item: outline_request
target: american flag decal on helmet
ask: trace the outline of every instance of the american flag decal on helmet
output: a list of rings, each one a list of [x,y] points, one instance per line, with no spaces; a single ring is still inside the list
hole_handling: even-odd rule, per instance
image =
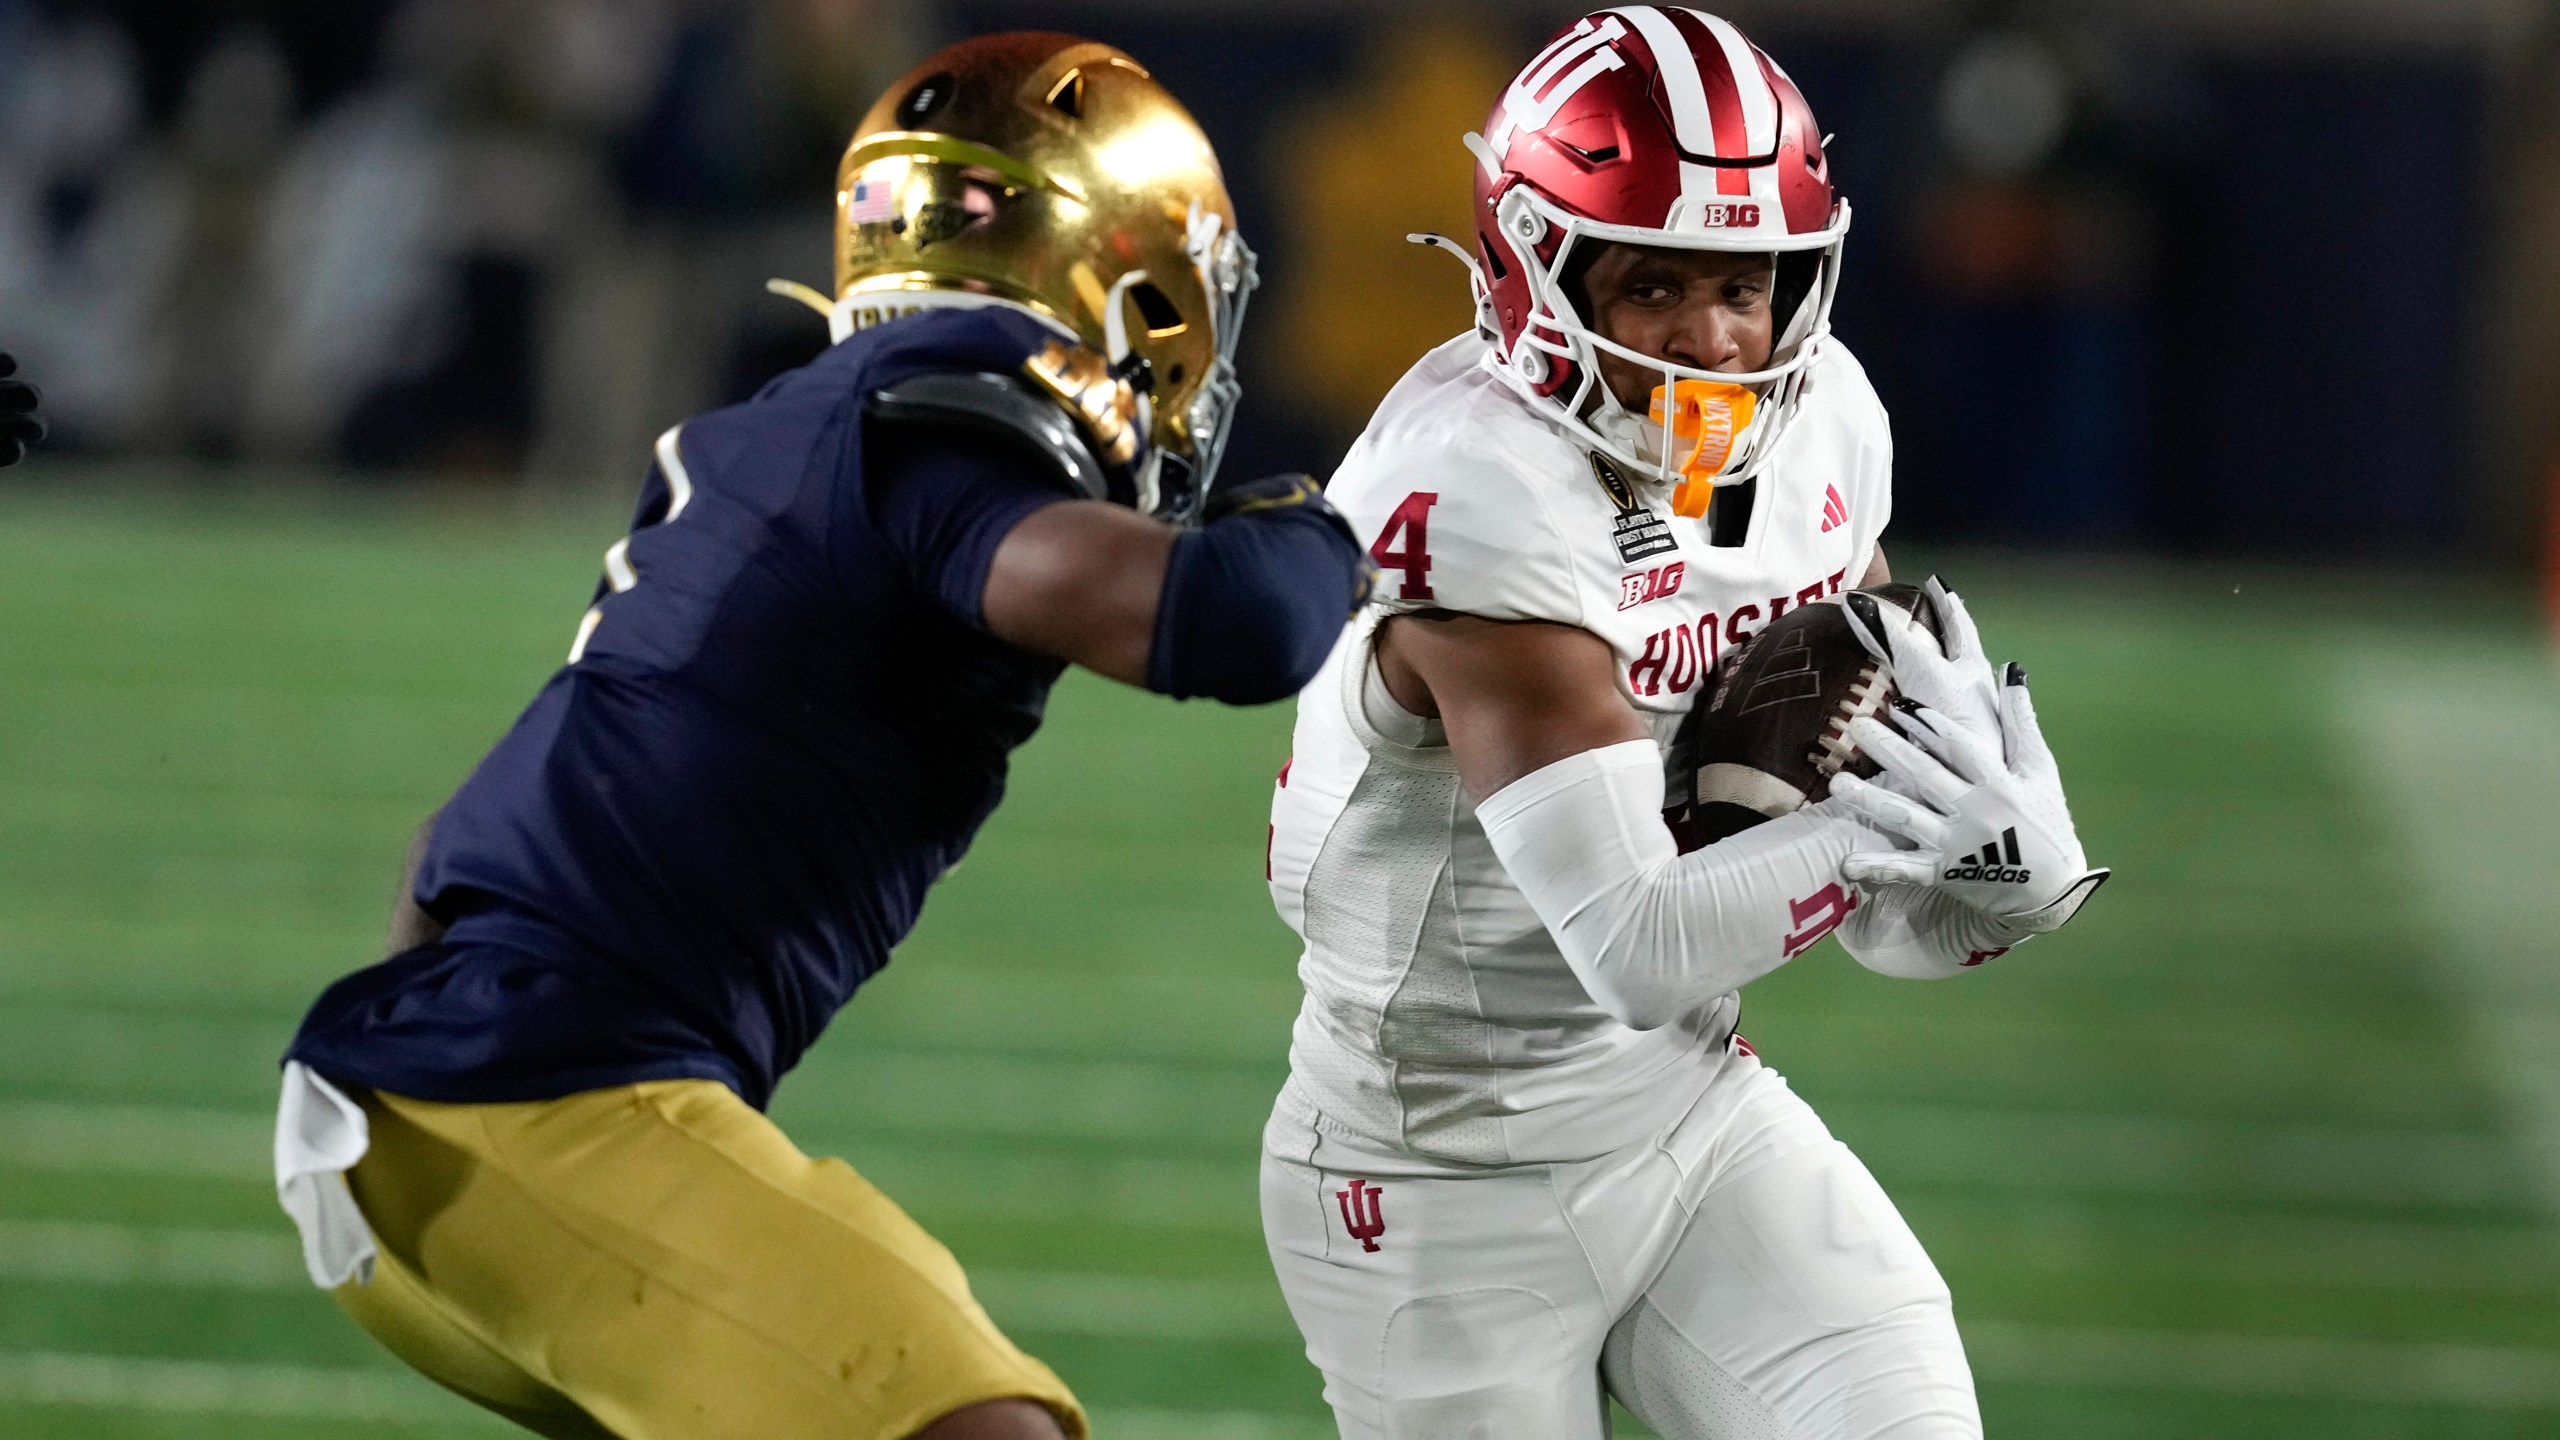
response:
[[[847,197],[848,219],[853,224],[885,223],[895,217],[896,207],[891,186],[879,180],[856,179]]]

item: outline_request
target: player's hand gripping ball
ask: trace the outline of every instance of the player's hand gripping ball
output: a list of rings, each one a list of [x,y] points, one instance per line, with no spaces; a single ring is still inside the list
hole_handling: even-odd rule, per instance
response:
[[[1902,884],[1938,888],[2022,936],[2051,932],[2066,923],[2109,876],[2109,869],[2089,865],[2072,821],[2054,757],[2041,733],[2022,667],[2011,664],[1997,696],[1999,729],[1987,737],[1926,706],[1905,699],[1895,706],[1898,730],[1869,715],[1851,722],[1849,738],[1880,759],[1902,794],[1856,778],[1842,778],[1834,792],[1864,820],[1911,845],[1911,850],[1862,852],[1844,857],[1842,876],[1860,885]]]
[[[1924,588],[1940,622],[1930,645],[1915,627],[1887,623],[1872,601],[1854,594],[1843,598],[1853,627],[1871,656],[1884,664],[1898,692],[1889,718],[1876,713],[1850,720],[1845,739],[1880,763],[1882,783],[1867,783],[1872,768],[1839,778],[1831,792],[1870,824],[1900,839],[1911,850],[1862,852],[1844,858],[1842,876],[1861,886],[1902,884],[1940,889],[2022,936],[2048,932],[2065,924],[2108,877],[2107,869],[2089,867],[2072,822],[2054,758],[2041,733],[2020,665],[2011,664],[1996,678],[1968,613],[1933,577]]]
[[[1704,699],[1686,716],[1670,754],[1666,817],[1684,853],[1827,797],[1833,777],[1843,772],[1870,777],[1878,770],[1848,735],[1852,722],[1882,713],[1898,693],[1889,648],[1878,650],[1866,642],[1880,630],[1915,653],[1944,654],[1950,597],[1934,579],[1926,586],[1886,583],[1792,609],[1724,658]]]
[[[28,448],[45,437],[46,429],[36,412],[42,396],[36,387],[28,382],[11,378],[17,369],[14,359],[6,353],[0,353],[0,467],[11,465],[24,458]]]

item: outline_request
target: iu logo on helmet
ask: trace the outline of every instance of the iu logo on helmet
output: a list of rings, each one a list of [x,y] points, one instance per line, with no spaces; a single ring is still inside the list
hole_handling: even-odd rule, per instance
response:
[[[1347,1233],[1360,1242],[1365,1252],[1379,1252],[1378,1237],[1383,1235],[1385,1228],[1382,1210],[1382,1191],[1364,1180],[1353,1179],[1348,1189],[1336,1192],[1337,1203],[1344,1217]]]

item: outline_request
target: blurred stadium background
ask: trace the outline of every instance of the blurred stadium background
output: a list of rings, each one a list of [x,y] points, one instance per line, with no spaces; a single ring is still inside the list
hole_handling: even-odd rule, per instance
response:
[[[2535,573],[2560,532],[2560,7],[2543,0],[1752,0],[1727,6],[1804,84],[1858,213],[1838,322],[1894,409],[1902,448],[1896,568],[1938,567],[1973,597],[1996,649],[2029,660],[2092,847],[2120,878],[2070,933],[1961,983],[1898,985],[1825,949],[1751,989],[1745,1028],[1874,1167],[1950,1274],[1995,1435],[2524,1437],[2560,1434],[2560,698]],[[0,0],[0,341],[47,390],[58,436],[0,494],[0,1436],[492,1435],[499,1428],[395,1367],[306,1286],[264,1173],[274,1053],[321,982],[372,956],[400,844],[558,660],[655,431],[807,357],[824,337],[765,277],[824,281],[833,155],[873,91],[939,41],[991,27],[1071,28],[1130,49],[1194,106],[1225,158],[1268,281],[1247,334],[1249,396],[1231,466],[1324,469],[1409,358],[1465,321],[1459,272],[1400,236],[1464,226],[1463,131],[1568,5],[998,0]],[[1275,1440],[1327,1432],[1257,1239],[1252,1160],[1295,1002],[1291,948],[1258,883],[1266,786],[1287,748],[1287,711],[1217,712],[1070,681],[1004,809],[894,965],[786,1086],[776,1112],[805,1144],[851,1158],[958,1250],[995,1314],[1081,1389],[1111,1436]]]

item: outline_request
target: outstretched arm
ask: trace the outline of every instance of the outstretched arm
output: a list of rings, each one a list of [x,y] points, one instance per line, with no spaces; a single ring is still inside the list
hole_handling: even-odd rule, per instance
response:
[[[1030,512],[1004,537],[989,566],[981,608],[985,626],[1002,639],[1179,699],[1206,695],[1233,704],[1261,704],[1293,694],[1314,675],[1365,592],[1369,564],[1348,530],[1305,476],[1282,476],[1221,492],[1204,526],[1183,530],[1103,501],[1064,501]]]
[[[1616,692],[1608,646],[1584,630],[1550,623],[1398,617],[1383,627],[1379,656],[1390,691],[1411,709],[1422,702],[1442,720],[1463,786],[1479,798],[1477,814],[1497,854],[1594,1000],[1628,1025],[1644,1030],[1667,1024],[1809,949],[1849,912],[1850,894],[1837,878],[1843,857],[1882,842],[1826,805],[1790,814],[1684,856],[1661,821],[1662,761],[1642,717]]]
[[[1024,517],[1001,542],[987,573],[982,612],[987,629],[1008,642],[1065,660],[1124,683],[1143,686],[1157,608],[1177,530],[1107,501],[1079,500],[1051,504]]]

